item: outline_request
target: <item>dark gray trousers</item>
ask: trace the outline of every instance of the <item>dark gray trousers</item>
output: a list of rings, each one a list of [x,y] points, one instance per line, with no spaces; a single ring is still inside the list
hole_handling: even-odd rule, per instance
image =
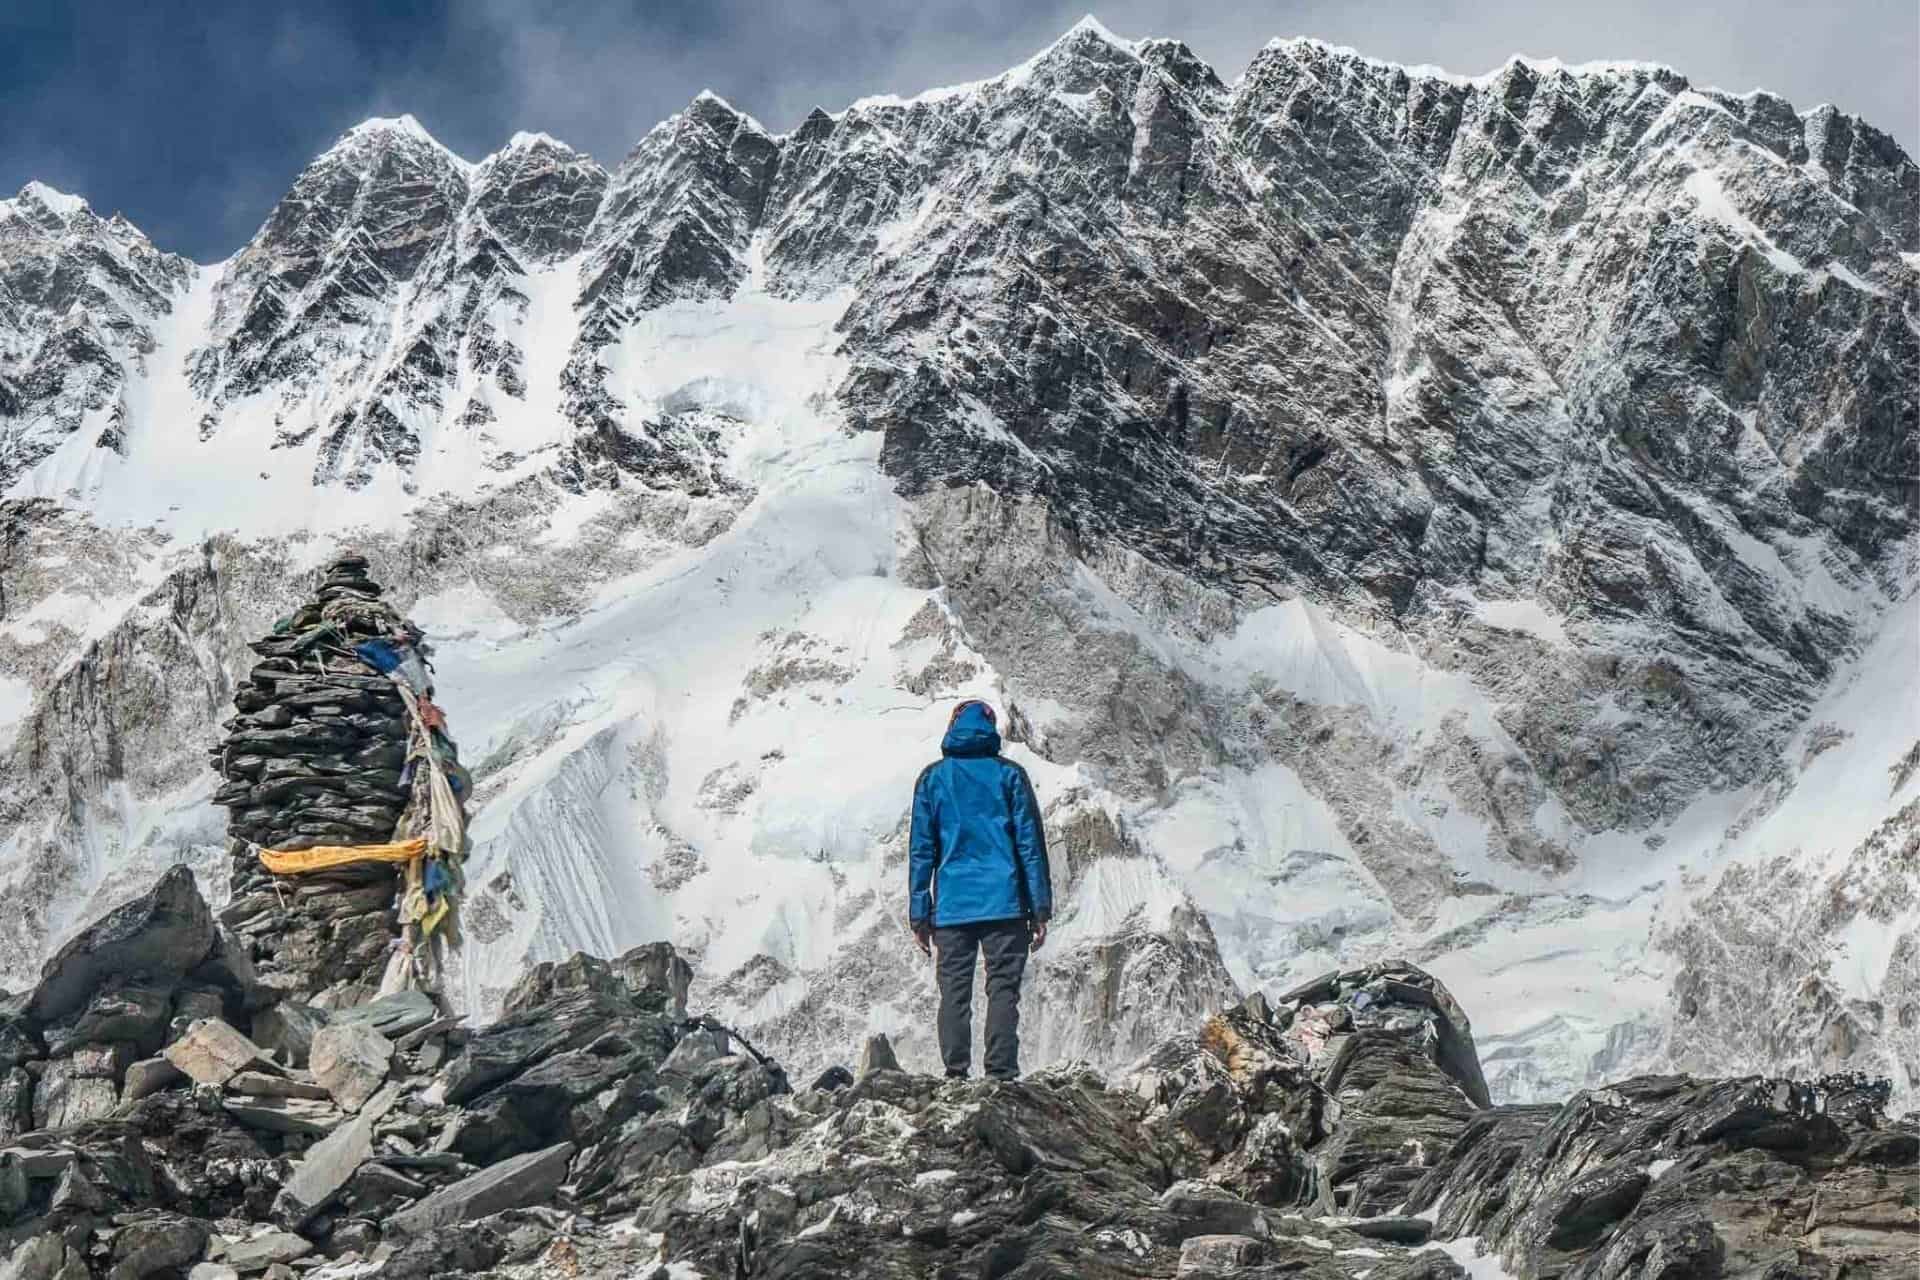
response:
[[[1024,918],[936,928],[933,933],[941,998],[937,1032],[946,1073],[950,1076],[967,1076],[971,1061],[971,1018],[976,950],[985,954],[987,998],[985,1070],[989,1076],[1009,1080],[1018,1076],[1019,994],[1031,936]]]

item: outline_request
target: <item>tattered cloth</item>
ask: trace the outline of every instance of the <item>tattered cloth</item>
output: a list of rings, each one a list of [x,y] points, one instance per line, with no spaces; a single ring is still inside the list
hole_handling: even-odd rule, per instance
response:
[[[370,862],[393,863],[409,863],[425,855],[428,841],[422,837],[390,843],[356,846],[322,846],[296,851],[279,851],[262,848],[258,853],[259,860],[266,869],[277,875],[303,875],[341,866]]]

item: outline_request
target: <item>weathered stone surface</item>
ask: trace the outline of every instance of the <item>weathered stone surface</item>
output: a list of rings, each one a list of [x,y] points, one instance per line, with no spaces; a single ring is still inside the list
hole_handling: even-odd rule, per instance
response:
[[[62,1237],[49,1231],[32,1236],[16,1247],[0,1270],[0,1280],[90,1280],[90,1274],[83,1255],[79,1250],[70,1248]]]
[[[277,997],[273,989],[262,981],[251,959],[248,944],[224,924],[217,924],[215,942],[207,959],[194,970],[194,978],[213,984],[228,995],[240,1011],[252,1013],[270,1005]]]
[[[856,1074],[862,1077],[881,1070],[901,1070],[900,1065],[889,1040],[884,1034],[875,1034],[867,1039],[862,1049]]]
[[[33,1114],[34,1081],[31,1075],[22,1068],[15,1067],[0,1071],[0,1141],[6,1141],[34,1127]]]
[[[328,1021],[329,1026],[366,1026],[391,1041],[432,1022],[440,1016],[440,1010],[428,994],[415,990],[408,990],[374,1000],[366,1004],[332,1011]]]
[[[74,1015],[46,1027],[43,1033],[49,1055],[67,1054],[83,1044],[120,1041],[130,1046],[136,1055],[150,1054],[159,1048],[172,1005],[171,986],[123,984],[114,981],[93,992],[83,1007]]]
[[[229,1245],[219,1261],[242,1276],[265,1271],[270,1267],[303,1258],[313,1251],[312,1244],[300,1236],[285,1232],[267,1231]]]
[[[4,1011],[0,1011],[0,1073],[23,1063],[46,1056],[47,1051],[41,1037],[32,1026]],[[8,1002],[0,999],[0,1010],[4,1009]]]
[[[203,1019],[226,1019],[227,1000],[223,992],[214,987],[196,985],[175,990],[172,1000],[172,1014],[165,1032],[165,1041],[170,1042],[183,1036],[194,1022]]]
[[[1432,1236],[1433,1222],[1423,1218],[1398,1216],[1382,1216],[1352,1220],[1346,1223],[1347,1229],[1366,1238],[1384,1240],[1403,1245],[1418,1245],[1424,1243]]]
[[[629,1017],[632,1012],[626,995],[614,996],[592,991],[563,994],[549,1003],[525,1009],[475,1033],[459,1055],[442,1071],[447,1102],[462,1103],[535,1063],[597,1038],[609,1023]]]
[[[367,1102],[358,1113],[308,1150],[274,1201],[274,1219],[289,1230],[300,1231],[317,1214],[328,1207],[358,1169],[372,1156],[375,1126],[390,1111],[398,1096],[397,1086],[387,1086]]]
[[[82,1069],[73,1057],[48,1060],[34,1090],[33,1115],[36,1127],[57,1129],[72,1126],[110,1114],[119,1101],[119,1091],[111,1075],[104,1077],[92,1071],[82,1074]]]
[[[1920,1149],[1920,1119],[1878,1120],[1888,1086],[1856,1077],[1832,1077],[1812,1084],[1760,1079],[1709,1081],[1682,1077],[1644,1077],[1579,1095],[1560,1108],[1505,1108],[1477,1120],[1410,1191],[1408,1209],[1437,1206],[1436,1237],[1479,1236],[1515,1275],[1536,1276],[1577,1265],[1609,1277],[1625,1274],[1611,1260],[1656,1257],[1674,1274],[1762,1274],[1810,1246],[1821,1257],[1885,1275],[1920,1265],[1920,1203],[1870,1152],[1886,1152],[1907,1169]],[[1782,1222],[1794,1222],[1797,1239],[1784,1237]]]
[[[627,984],[608,961],[579,952],[564,961],[546,961],[535,965],[520,977],[509,990],[502,1004],[503,1017],[552,1003],[562,996],[572,994],[594,994],[616,999],[630,994]]]
[[[344,1201],[355,1213],[382,1217],[398,1204],[419,1199],[427,1194],[429,1189],[425,1184],[385,1165],[369,1161],[358,1168],[345,1189]]]
[[[20,1157],[9,1152],[0,1151],[0,1225],[8,1222],[27,1205],[29,1193],[28,1178]]]
[[[132,1102],[186,1081],[190,1078],[163,1055],[133,1063],[127,1068],[121,1096],[125,1102]]]
[[[249,1039],[222,1021],[215,1019],[202,1019],[193,1023],[182,1038],[167,1046],[163,1054],[173,1065],[199,1084],[223,1085],[235,1075],[245,1070],[279,1071],[278,1067]]]
[[[93,1178],[77,1159],[65,1167],[59,1175],[49,1206],[51,1212],[96,1213],[107,1208],[107,1200]]]
[[[368,1021],[334,1021],[319,1030],[314,1037],[309,1063],[313,1076],[345,1110],[353,1111],[374,1094],[386,1080],[394,1052],[392,1042]]]
[[[1266,1248],[1262,1241],[1241,1235],[1203,1235],[1191,1237],[1182,1243],[1177,1276],[1213,1278],[1261,1262],[1266,1257]]]
[[[330,1020],[327,1011],[292,1000],[273,1003],[255,1015],[252,1021],[252,1039],[263,1049],[273,1054],[285,1065],[303,1068],[307,1066],[313,1037]]]
[[[416,1236],[444,1225],[481,1218],[502,1210],[544,1202],[566,1181],[569,1163],[575,1151],[573,1143],[562,1143],[543,1150],[513,1157],[442,1189],[397,1214],[389,1222],[389,1231],[402,1236]]]
[[[222,1103],[225,1112],[249,1127],[269,1132],[321,1136],[331,1134],[347,1117],[347,1113],[331,1103],[299,1098],[252,1098],[235,1096]]]
[[[188,867],[179,864],[166,872],[152,890],[118,908],[62,946],[44,966],[41,979],[25,1008],[28,1016],[42,1023],[52,1023],[82,1008],[98,986],[108,979],[125,982],[144,978],[161,979],[184,975],[208,957],[214,942],[214,921]]]
[[[831,1091],[847,1087],[855,1082],[855,1075],[844,1066],[835,1065],[826,1069],[807,1087],[811,1090]]]
[[[669,942],[655,942],[634,948],[612,962],[613,969],[634,993],[656,992],[666,999],[668,1011],[674,1016],[684,1018],[687,1012],[687,998],[694,975],[692,968]]]
[[[727,1056],[730,1048],[725,1033],[700,1026],[682,1038],[662,1063],[660,1069],[665,1074],[692,1075],[706,1064]]]
[[[239,1274],[234,1268],[218,1262],[203,1262],[195,1265],[187,1273],[187,1280],[238,1280]]]
[[[287,1075],[276,1075],[253,1071],[240,1072],[226,1083],[226,1088],[230,1093],[258,1097],[274,1097],[328,1100],[333,1096],[326,1087],[311,1079],[302,1079]]]
[[[157,1274],[174,1274],[199,1260],[205,1251],[210,1234],[206,1224],[184,1217],[164,1216],[139,1221],[123,1227],[114,1237],[112,1247],[113,1264],[107,1273],[108,1280],[141,1280]]]

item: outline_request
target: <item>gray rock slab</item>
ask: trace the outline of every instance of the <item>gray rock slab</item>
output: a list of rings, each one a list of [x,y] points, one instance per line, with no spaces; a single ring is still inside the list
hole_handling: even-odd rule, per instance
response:
[[[251,1040],[221,1020],[208,1018],[193,1022],[183,1037],[165,1048],[164,1057],[198,1084],[224,1085],[240,1072],[250,1070],[277,1072],[281,1069]]]
[[[330,1022],[315,1035],[308,1065],[315,1079],[345,1110],[356,1110],[381,1087],[388,1075],[394,1051],[391,1041],[368,1022]]]
[[[283,1186],[274,1203],[274,1219],[291,1230],[299,1230],[328,1205],[372,1154],[375,1126],[390,1110],[398,1096],[398,1087],[390,1084],[366,1103],[357,1115],[309,1149]]]
[[[505,1160],[438,1191],[391,1217],[386,1225],[389,1235],[416,1236],[449,1223],[469,1221],[513,1208],[536,1204],[549,1198],[565,1181],[574,1148],[570,1142]]]

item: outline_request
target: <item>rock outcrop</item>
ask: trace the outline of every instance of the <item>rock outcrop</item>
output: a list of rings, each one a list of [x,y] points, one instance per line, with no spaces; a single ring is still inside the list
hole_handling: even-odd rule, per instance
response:
[[[682,1009],[684,964],[655,946],[611,962],[580,955],[529,971],[497,1024],[474,1030],[433,1021],[386,1041],[397,1007],[347,1009],[333,1029],[386,1045],[387,1078],[349,1115],[307,1071],[274,1059],[212,1016],[190,1023],[163,1049],[187,1074],[0,1142],[0,1276],[77,1280],[306,1274],[312,1280],[471,1276],[671,1280],[705,1276],[906,1280],[931,1274],[1110,1279],[1160,1277],[1457,1280],[1497,1264],[1518,1280],[1896,1275],[1920,1263],[1920,1212],[1910,1191],[1920,1119],[1889,1120],[1885,1082],[1645,1077],[1579,1095],[1560,1107],[1489,1107],[1467,1017],[1440,982],[1404,962],[1333,973],[1273,1001],[1255,994],[1109,1080],[1082,1068],[1050,1068],[1013,1082],[946,1080],[899,1071],[883,1038],[866,1046],[858,1077],[842,1069],[799,1093],[746,1043]],[[28,1074],[49,1078],[48,1023],[26,1011],[71,1001],[93,1008],[118,977],[82,972],[77,951],[10,1007],[0,1033]],[[162,955],[171,917],[142,900],[88,935]],[[151,1042],[143,1022],[95,1023],[103,1061]],[[165,1003],[196,989],[175,964],[143,974]],[[192,916],[184,873],[166,899]]]

